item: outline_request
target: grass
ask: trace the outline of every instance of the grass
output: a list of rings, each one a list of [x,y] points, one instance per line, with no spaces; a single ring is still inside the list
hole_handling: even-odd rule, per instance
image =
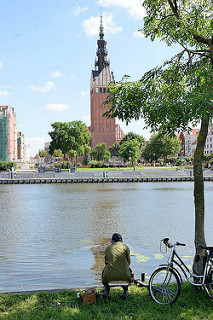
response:
[[[197,290],[192,286],[186,283],[182,287],[180,296],[174,304],[169,306],[161,306],[152,301],[146,288],[141,288],[134,286],[130,287],[130,295],[128,299],[128,309],[126,309],[126,304],[119,297],[122,292],[120,289],[111,289],[111,299],[108,307],[105,298],[99,298],[97,304],[90,305],[86,303],[80,303],[75,290],[48,293],[46,292],[22,294],[0,294],[0,319],[27,319],[31,320],[38,319],[44,320],[49,319],[75,319],[79,320],[83,319],[87,320],[94,319],[102,320],[103,319],[117,319],[134,320],[138,319],[155,320],[161,319],[165,320],[170,319],[175,320],[182,319],[186,320],[191,319],[195,320],[202,319],[213,319],[213,302],[204,291],[202,292]]]

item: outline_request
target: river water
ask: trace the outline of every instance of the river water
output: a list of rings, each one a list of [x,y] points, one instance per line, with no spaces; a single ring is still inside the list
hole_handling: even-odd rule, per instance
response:
[[[160,238],[168,237],[173,241],[185,242],[187,246],[178,250],[187,265],[191,264],[194,251],[194,221],[193,182],[165,182],[163,183],[136,183],[92,184],[0,185],[0,201],[1,205],[0,220],[0,292],[9,292],[29,290],[37,290],[61,288],[77,288],[101,284],[101,274],[104,264],[104,249],[114,232],[119,232],[123,237],[124,242],[129,245],[131,252],[131,266],[138,279],[141,272],[146,272],[146,279],[158,265],[165,262],[167,255],[159,251]],[[213,244],[213,235],[212,231],[213,221],[212,182],[205,182],[206,221],[206,240],[208,245]]]

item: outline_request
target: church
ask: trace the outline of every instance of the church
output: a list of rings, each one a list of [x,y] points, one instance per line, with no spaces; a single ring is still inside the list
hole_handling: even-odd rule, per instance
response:
[[[110,82],[114,82],[114,77],[113,72],[110,71],[110,63],[107,59],[108,51],[107,53],[106,44],[107,43],[104,39],[104,31],[102,19],[101,15],[100,20],[99,39],[97,40],[97,44],[98,48],[96,53],[97,57],[95,61],[95,68],[91,71],[90,92],[90,114],[91,124],[89,128],[92,136],[91,143],[92,150],[98,144],[102,143],[106,143],[107,147],[111,146],[118,141],[119,143],[124,136],[124,134],[118,123],[117,125],[115,117],[114,119],[103,117],[103,113],[107,110],[107,106],[103,104],[107,99],[108,95],[108,91],[107,87]]]

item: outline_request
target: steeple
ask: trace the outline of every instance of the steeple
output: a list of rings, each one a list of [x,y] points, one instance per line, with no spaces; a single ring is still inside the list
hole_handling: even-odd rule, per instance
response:
[[[100,26],[99,31],[100,29],[99,33],[100,39],[102,39],[103,41],[104,33],[104,29],[103,25],[102,16],[100,16]]]
[[[98,48],[96,54],[98,58],[95,63],[95,67],[98,67],[98,73],[99,73],[105,68],[109,67],[110,64],[107,58],[108,53],[106,49],[106,42],[104,39],[104,31],[102,19],[102,15],[100,18],[100,19],[99,38],[97,42]]]

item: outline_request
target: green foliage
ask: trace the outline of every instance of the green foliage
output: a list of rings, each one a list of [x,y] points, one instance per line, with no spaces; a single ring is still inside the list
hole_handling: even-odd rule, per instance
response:
[[[136,139],[140,144],[140,148],[144,145],[145,141],[145,138],[141,135],[139,135],[133,132],[130,132],[126,135],[125,135],[121,141],[121,145],[122,144],[126,141],[128,141]]]
[[[61,164],[61,168],[64,169],[71,169],[69,168],[73,167],[73,163],[68,161],[63,161]]]
[[[178,154],[181,149],[181,141],[176,136],[172,136],[167,134],[164,135],[160,134],[155,134],[150,140],[145,147],[142,154],[145,159],[149,161],[150,158],[152,162],[154,160],[156,161],[158,158],[163,157],[165,163],[169,156],[173,156],[177,154]]]
[[[204,154],[203,157],[203,161],[208,161],[212,158],[212,154]]]
[[[13,166],[15,170],[17,167],[17,163],[15,162],[9,162],[1,161],[0,159],[0,171],[10,171],[12,168]]]
[[[86,154],[84,158],[83,159],[83,165],[86,166],[88,165],[91,160],[91,158],[89,154]]]
[[[58,158],[62,158],[63,156],[63,154],[61,150],[59,148],[58,150],[54,150],[53,154],[52,155],[53,157]]]
[[[102,168],[106,167],[103,161],[97,161],[93,160],[89,162],[89,167],[92,168]]]
[[[210,165],[213,166],[213,160],[212,158],[209,162]]]
[[[40,158],[45,158],[47,154],[48,153],[44,150],[39,150],[38,154]]]
[[[120,152],[120,144],[121,143],[118,142],[114,143],[110,148],[109,146],[109,151],[111,154],[111,156],[119,156]]]
[[[107,150],[107,146],[106,143],[101,143],[95,146],[95,150],[92,153],[93,158],[98,161],[104,161],[108,162],[111,156],[110,152]]]
[[[60,149],[63,154],[67,154],[71,150],[77,151],[78,156],[84,155],[90,152],[92,150],[88,145],[91,135],[85,123],[81,121],[73,121],[71,122],[56,122],[51,125],[53,129],[49,134],[52,140],[50,144],[50,154],[53,154],[54,150]]]
[[[130,156],[132,164],[136,164],[139,157],[139,153],[140,145],[139,141],[136,139],[132,140],[127,140],[127,141],[122,143],[120,149],[120,155],[125,161],[129,161]]]
[[[146,0],[143,4],[147,13],[142,31],[146,37],[150,37],[152,41],[159,37],[161,41],[165,41],[168,45],[175,44],[182,46],[182,51],[170,60],[165,62],[163,66],[154,68],[143,75],[140,81],[132,82],[126,77],[123,81],[109,85],[110,92],[109,97],[106,103],[109,104],[109,109],[105,114],[106,116],[117,117],[127,123],[134,119],[144,118],[146,125],[154,131],[167,133],[179,130],[184,131],[199,122],[201,118],[209,116],[212,118],[213,112],[212,104],[213,94],[212,88],[213,84],[212,65],[213,61],[212,44],[212,30],[213,4],[212,0],[199,0],[195,1],[175,0]]]

